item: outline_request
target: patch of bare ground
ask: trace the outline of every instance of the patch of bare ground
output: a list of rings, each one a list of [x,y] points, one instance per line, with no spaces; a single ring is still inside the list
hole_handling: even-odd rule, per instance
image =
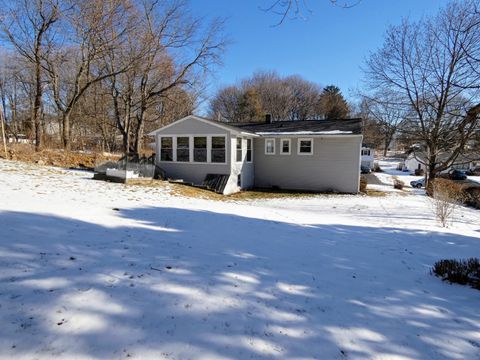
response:
[[[117,154],[73,151],[65,151],[62,149],[43,149],[37,152],[35,150],[33,145],[29,144],[11,144],[8,148],[8,159],[13,160],[44,165],[68,168],[76,168],[93,169],[97,163],[108,160],[118,160],[121,156]],[[0,158],[5,158],[5,154],[0,152]]]

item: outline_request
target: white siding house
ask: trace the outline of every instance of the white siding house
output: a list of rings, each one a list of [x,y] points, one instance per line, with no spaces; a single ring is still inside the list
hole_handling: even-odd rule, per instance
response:
[[[272,188],[314,191],[332,191],[348,193],[355,193],[359,191],[361,134],[361,119],[305,121],[295,121],[255,123],[223,123],[192,115],[149,133],[155,137],[156,165],[166,174],[167,178],[178,179],[197,185],[211,186],[221,193],[228,194],[251,188]]]

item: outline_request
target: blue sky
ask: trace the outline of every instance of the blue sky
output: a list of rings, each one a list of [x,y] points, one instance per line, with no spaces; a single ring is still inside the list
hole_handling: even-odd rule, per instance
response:
[[[329,0],[306,0],[312,13],[305,13],[307,19],[286,20],[281,26],[272,27],[279,19],[275,14],[262,12],[258,7],[270,5],[275,0],[191,0],[192,11],[198,15],[209,17],[217,16],[227,18],[226,31],[232,42],[225,54],[223,67],[219,68],[209,90],[213,94],[217,88],[234,83],[237,80],[248,76],[258,69],[275,70],[282,75],[298,74],[309,80],[324,85],[334,84],[340,87],[346,97],[353,95],[351,90],[360,87],[362,77],[361,66],[368,54],[381,46],[385,30],[389,24],[398,24],[403,17],[418,18],[436,13],[438,9],[446,4],[448,0],[363,0],[358,6],[348,9],[344,9],[333,6]]]

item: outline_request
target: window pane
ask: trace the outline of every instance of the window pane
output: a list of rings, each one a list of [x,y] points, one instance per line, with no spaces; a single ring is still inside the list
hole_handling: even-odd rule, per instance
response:
[[[225,137],[212,137],[211,161],[215,163],[224,163],[226,158],[225,153]]]
[[[207,138],[205,137],[194,137],[194,161],[197,162],[206,162],[207,160]]]
[[[236,141],[236,160],[237,162],[241,162],[242,160],[242,140],[241,138],[237,138]]]
[[[182,162],[188,162],[190,159],[189,152],[189,137],[178,137],[177,140],[177,161]]]
[[[160,160],[163,161],[173,161],[172,137],[163,137],[162,136],[161,141]]]
[[[246,160],[247,162],[251,162],[252,160],[252,148],[251,150],[252,145],[252,141],[251,139],[247,139],[247,147]]]
[[[289,145],[289,141],[287,140],[283,140],[282,143],[282,152],[284,153],[288,153],[290,152]]]
[[[300,143],[300,153],[311,153],[311,140],[301,140]]]
[[[273,139],[270,139],[266,140],[266,153],[269,154],[273,154],[274,152],[274,141]]]

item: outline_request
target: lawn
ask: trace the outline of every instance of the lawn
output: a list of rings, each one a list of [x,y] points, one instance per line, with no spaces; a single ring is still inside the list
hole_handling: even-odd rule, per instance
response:
[[[437,259],[480,256],[480,211],[460,207],[450,228],[442,229],[434,219],[428,199],[419,191],[390,192],[381,196],[337,195],[216,200],[184,196],[171,183],[156,187],[115,184],[91,180],[91,173],[58,169],[0,160],[0,355],[2,359],[433,359],[480,359],[480,292],[471,288],[447,284],[430,274],[430,268]]]

